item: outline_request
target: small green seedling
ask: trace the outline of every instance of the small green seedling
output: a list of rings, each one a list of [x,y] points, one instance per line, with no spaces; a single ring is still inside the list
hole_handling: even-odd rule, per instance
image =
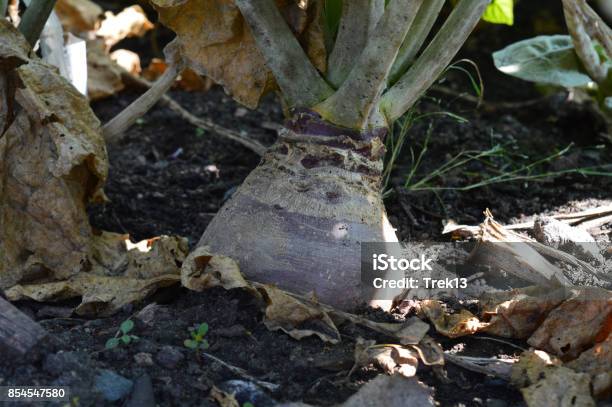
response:
[[[133,330],[134,326],[134,322],[128,319],[121,324],[119,329],[113,338],[111,338],[106,342],[105,347],[107,349],[112,349],[116,347],[121,344],[127,345],[134,341],[139,339],[137,336],[128,334]]]
[[[209,345],[208,341],[204,337],[207,333],[209,328],[207,323],[202,323],[196,329],[192,328],[189,329],[191,337],[191,339],[186,339],[184,342],[185,347],[192,349],[208,349]]]
[[[255,407],[253,403],[249,402],[244,402],[246,403],[243,403],[242,407]]]

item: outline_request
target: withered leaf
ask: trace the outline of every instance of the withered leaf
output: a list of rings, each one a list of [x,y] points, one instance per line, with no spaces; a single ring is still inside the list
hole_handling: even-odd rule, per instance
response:
[[[65,279],[79,272],[87,260],[91,231],[84,206],[90,202],[104,199],[102,187],[107,175],[108,167],[106,149],[99,131],[100,123],[91,110],[87,100],[51,67],[33,57],[11,72],[22,84],[15,90],[13,111],[16,115],[0,139],[0,288],[6,288],[17,283],[40,278]],[[20,34],[5,20],[0,20],[3,42],[14,47],[27,47]],[[1,47],[0,66],[15,59],[15,52],[7,52]],[[22,48],[21,55],[27,55],[27,48]]]
[[[278,288],[268,285],[259,285],[257,289],[264,299],[266,303],[264,323],[269,330],[281,330],[285,332],[295,339],[300,339],[309,336],[315,335],[324,341],[332,343],[336,343],[340,342],[340,334],[334,323],[326,312],[315,305],[302,302]]]
[[[488,322],[488,325],[483,327],[484,332],[505,337],[521,339],[529,337],[539,326],[551,310],[563,302],[569,293],[563,288],[552,290],[548,287],[534,286],[524,288],[483,294],[480,299],[480,303],[483,320]]]
[[[58,0],[54,9],[58,16],[65,31],[74,33],[76,34],[95,30],[103,13],[102,8],[92,1],[88,0]]]
[[[206,76],[224,87],[234,99],[250,108],[255,108],[263,95],[275,88],[274,78],[266,66],[264,59],[257,47],[249,28],[232,0],[150,0],[158,12],[161,22],[177,33],[183,56],[191,68],[199,74]],[[326,54],[324,46],[322,25],[320,19],[321,13],[318,5],[306,10],[299,9],[294,1],[278,0],[278,5],[318,70],[324,71]]]
[[[432,322],[439,333],[452,338],[473,334],[482,328],[484,324],[474,315],[468,311],[463,309],[456,313],[451,314],[444,312],[439,302],[434,300],[425,300],[421,302],[421,310],[426,317]]]
[[[596,338],[602,329],[610,330],[606,323],[612,314],[612,292],[596,287],[581,287],[583,288],[570,290],[571,294],[564,302],[551,311],[543,322],[527,341],[532,346],[555,354],[566,360],[577,358],[581,352],[594,344]]]
[[[111,96],[125,88],[122,80],[121,69],[116,63],[112,61],[106,51],[104,43],[101,39],[87,41],[87,54],[88,76],[87,87],[88,97],[92,100],[99,100]]]
[[[387,374],[391,375],[397,373],[406,377],[411,377],[415,375],[418,364],[417,353],[408,347],[399,345],[390,344],[376,345],[375,341],[368,341],[358,338],[355,347],[355,365],[366,367],[371,364],[377,366]]]
[[[96,33],[97,36],[103,39],[107,50],[120,41],[126,38],[133,37],[141,37],[148,31],[153,29],[154,25],[149,21],[143,9],[138,5],[134,5],[126,8],[116,15],[111,12],[106,12],[105,17]]]
[[[593,347],[585,351],[576,359],[569,362],[566,366],[578,372],[588,373],[591,377],[592,386],[594,395],[599,398],[603,398],[612,396],[612,371],[610,367],[612,366],[612,332],[610,332],[604,341],[596,343]]]
[[[81,297],[81,302],[75,311],[78,315],[104,316],[113,314],[123,306],[143,299],[158,288],[180,283],[179,269],[181,260],[185,258],[188,249],[186,240],[181,238],[162,236],[158,238],[143,241],[138,244],[131,244],[127,236],[105,232],[92,238],[91,270],[81,272],[67,279],[60,281],[16,285],[6,290],[7,298],[12,301],[26,298],[38,301],[55,301]]]
[[[211,253],[208,247],[202,246],[196,248],[184,261],[181,271],[181,277],[182,285],[187,288],[196,291],[202,291],[213,287],[220,286],[226,289],[241,288],[249,287],[249,283],[243,277],[236,261],[228,257]]]

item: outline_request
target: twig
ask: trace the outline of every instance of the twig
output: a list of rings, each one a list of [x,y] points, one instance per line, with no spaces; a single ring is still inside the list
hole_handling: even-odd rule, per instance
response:
[[[497,338],[482,336],[481,336],[474,335],[470,337],[474,339],[484,340],[488,340],[498,342],[513,347],[522,351],[526,351],[527,349],[507,341]]]
[[[277,390],[280,386],[277,384],[264,381],[257,379],[241,368],[230,364],[217,357],[205,352],[201,352],[201,356],[202,355],[222,365],[235,374],[247,380],[255,383],[261,387],[265,388],[272,392]]]
[[[511,372],[512,364],[516,363],[517,359],[481,358],[455,355],[445,352],[444,355],[445,360],[463,368],[472,371],[483,374],[500,378],[509,381],[511,376]]]
[[[172,85],[182,69],[181,63],[170,64],[168,68],[156,82],[152,84],[148,90],[121,112],[102,127],[102,132],[104,137],[108,143],[112,143],[121,139],[124,132],[158,102]]]
[[[491,102],[481,101],[480,98],[469,94],[459,92],[447,87],[439,85],[435,85],[430,88],[433,91],[457,98],[467,102],[473,103],[477,105],[480,102],[484,109],[488,111],[503,110],[518,110],[537,105],[551,98],[548,96],[517,102]]]
[[[197,117],[188,111],[172,98],[165,93],[159,101],[188,122],[195,126],[212,132],[218,135],[229,139],[240,144],[261,156],[265,153],[267,147],[254,140],[249,139],[238,132],[228,129],[209,120]],[[126,79],[140,86],[147,88],[151,88],[153,84],[145,79],[136,76],[124,70],[123,75]]]

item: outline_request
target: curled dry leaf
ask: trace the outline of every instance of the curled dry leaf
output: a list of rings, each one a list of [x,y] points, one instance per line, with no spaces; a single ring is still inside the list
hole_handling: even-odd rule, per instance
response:
[[[239,402],[236,399],[234,395],[226,392],[222,390],[215,386],[213,386],[210,392],[210,397],[218,403],[220,407],[241,407]]]
[[[504,337],[521,339],[528,338],[538,327],[546,317],[550,311],[563,302],[567,298],[568,292],[564,287],[553,290],[547,287],[532,286],[524,288],[483,294],[480,299],[481,313],[483,320],[489,323],[482,330],[488,333]]]
[[[155,27],[148,19],[142,8],[138,5],[133,5],[125,9],[115,16],[112,12],[106,12],[105,17],[96,33],[97,36],[103,38],[107,50],[120,41],[126,38],[143,36],[147,32]]]
[[[355,366],[366,367],[373,364],[389,375],[396,373],[406,377],[411,377],[415,375],[418,364],[417,353],[405,346],[390,344],[376,345],[375,341],[368,341],[358,338],[355,347]]]
[[[15,284],[38,278],[65,279],[77,274],[87,261],[91,232],[85,207],[88,203],[105,199],[102,189],[108,170],[106,149],[99,131],[100,123],[91,110],[87,100],[51,67],[34,57],[30,60],[26,56],[29,48],[21,36],[8,22],[0,19],[0,35],[3,39],[0,49],[0,66],[23,64],[16,68],[1,74],[3,79],[11,77],[10,83],[20,82],[20,87],[8,88],[8,100],[7,128],[0,138],[0,288],[6,288]]]
[[[566,364],[566,366],[576,371],[589,374],[591,378],[593,393],[596,397],[603,399],[612,396],[612,371],[610,368],[612,365],[612,333],[609,333],[606,339],[602,342],[597,343],[591,348],[585,351],[576,359]],[[612,325],[612,319],[609,318],[608,326]]]
[[[519,362],[512,366],[511,380],[514,385],[520,388],[528,407],[552,407],[575,406],[588,407],[595,406],[595,402],[591,395],[589,374],[580,373],[563,366],[560,360],[542,351],[531,350],[523,353],[520,357]]]
[[[275,88],[274,78],[268,69],[250,31],[238,9],[231,0],[150,0],[159,13],[160,22],[176,32],[183,55],[191,68],[197,73],[208,77],[223,86],[234,99],[251,108],[255,108],[263,95]],[[324,71],[326,54],[324,44],[322,25],[320,19],[320,2],[305,10],[298,7],[296,2],[289,0],[278,0],[277,2],[283,14],[300,40],[314,64],[319,70]]]
[[[54,9],[60,20],[64,30],[76,34],[96,30],[100,19],[103,14],[102,8],[90,0],[58,0]]]
[[[110,59],[120,67],[126,71],[134,75],[139,75],[141,72],[141,67],[140,58],[137,53],[129,50],[123,49],[119,49],[114,51],[110,55]]]
[[[425,300],[421,302],[421,311],[434,325],[437,331],[446,336],[453,338],[472,334],[482,329],[484,325],[477,317],[467,310],[462,309],[457,313],[449,314],[445,312],[439,302],[435,300]]]
[[[226,256],[212,254],[207,246],[202,246],[195,249],[184,261],[181,271],[181,277],[182,285],[187,288],[196,291],[202,291],[213,287],[220,286],[226,289],[241,288],[246,288],[250,287],[249,283],[245,280],[240,271],[238,264],[232,259]]]
[[[112,61],[106,51],[105,46],[101,39],[87,41],[87,56],[88,74],[87,89],[90,100],[99,100],[111,96],[125,88],[122,80],[121,69],[116,63]]]
[[[511,383],[519,388],[526,387],[536,383],[543,377],[543,372],[552,367],[557,367],[562,365],[562,363],[558,358],[543,351],[537,350],[531,350],[523,352],[521,355],[518,362],[512,365],[511,374]]]
[[[132,244],[126,235],[104,232],[93,237],[88,271],[83,271],[63,281],[16,285],[5,291],[8,300],[30,299],[38,301],[57,301],[82,296],[81,303],[74,311],[80,315],[97,315],[104,316],[113,314],[123,306],[143,299],[158,288],[175,284],[180,281],[179,268],[188,251],[187,241],[183,238],[164,236],[143,241],[137,244]]]
[[[564,302],[551,311],[543,322],[527,341],[532,346],[555,354],[566,360],[577,358],[581,352],[592,346],[598,336],[606,338],[612,329],[612,292],[595,287],[585,287],[583,288],[570,290],[570,294]]]
[[[3,112],[2,126],[4,130],[0,136],[0,287],[10,300],[26,298],[42,301],[82,296],[82,302],[75,312],[82,314],[111,314],[125,304],[142,298],[158,287],[179,282],[179,267],[187,254],[187,243],[184,239],[164,237],[133,247],[128,247],[125,236],[107,233],[95,234],[90,227],[86,210],[87,203],[105,200],[102,188],[108,172],[107,156],[98,121],[85,98],[52,68],[33,56],[28,55],[29,46],[13,26],[0,18],[0,78]]]
[[[521,390],[528,407],[563,407],[567,406],[580,407],[595,407],[595,402],[590,393],[590,379],[587,374],[577,373],[568,368],[562,367],[558,367],[544,373],[544,378],[532,385]]]
[[[313,304],[307,304],[297,299],[283,291],[273,286],[257,284],[257,289],[264,299],[266,304],[264,313],[264,323],[269,330],[281,330],[285,332],[295,339],[299,339],[310,336],[315,335],[325,342],[336,343],[340,342],[340,333],[326,311]]]

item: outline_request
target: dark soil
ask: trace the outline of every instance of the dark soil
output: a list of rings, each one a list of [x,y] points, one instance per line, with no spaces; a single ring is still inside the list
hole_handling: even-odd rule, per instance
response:
[[[26,301],[17,306],[39,321],[49,332],[49,339],[26,360],[9,360],[9,355],[0,355],[0,385],[69,385],[80,406],[123,405],[124,399],[111,404],[92,389],[100,369],[108,369],[134,382],[144,375],[151,377],[156,404],[162,406],[198,406],[217,405],[207,398],[212,386],[222,387],[229,379],[241,379],[222,365],[183,347],[189,328],[204,321],[210,325],[208,352],[228,363],[242,368],[258,379],[280,384],[279,390],[268,395],[275,400],[297,400],[327,406],[341,402],[378,373],[375,369],[360,369],[347,379],[353,358],[354,340],[359,337],[385,340],[351,324],[341,326],[342,344],[331,346],[311,337],[297,342],[281,332],[268,332],[253,300],[246,292],[215,289],[200,293],[170,287],[154,295],[147,303],[160,303],[148,324],[135,317],[137,342],[111,350],[104,350],[105,341],[114,335],[121,322],[133,316],[147,304],[137,304],[110,318],[89,320],[52,316],[73,304],[61,304],[55,308]],[[111,202],[91,210],[91,221],[96,228],[131,234],[134,241],[162,234],[187,236],[193,246],[215,213],[258,162],[258,155],[213,133],[199,131],[162,106],[155,108],[130,130],[123,142],[109,147],[110,171],[106,192]],[[434,171],[444,162],[463,150],[486,150],[499,143],[506,148],[507,154],[491,161],[506,172],[509,156],[517,166],[549,156],[572,143],[576,144],[567,155],[534,169],[539,173],[556,172],[578,167],[609,166],[612,161],[612,148],[600,135],[604,127],[588,107],[569,102],[564,92],[522,107],[503,105],[541,98],[531,85],[496,73],[490,60],[490,52],[533,33],[532,20],[520,20],[530,10],[519,10],[519,28],[484,27],[470,40],[461,56],[476,59],[484,78],[487,105],[479,109],[463,99],[432,91],[419,107],[423,113],[446,111],[466,117],[466,124],[441,115],[415,124],[408,134],[408,143],[418,155],[430,124],[433,132],[425,158],[417,173],[417,179]],[[572,212],[612,202],[612,178],[576,175],[544,177],[535,182],[507,182],[466,191],[456,190],[483,180],[491,170],[481,162],[475,162],[432,182],[431,186],[454,189],[413,192],[400,188],[413,164],[407,146],[393,173],[389,187],[395,191],[386,202],[389,216],[401,239],[447,239],[440,234],[445,221],[469,224],[480,223],[484,209],[490,208],[501,223],[516,222],[537,214]],[[226,127],[241,131],[267,145],[274,141],[276,125],[284,120],[274,96],[268,97],[257,111],[244,111],[217,87],[206,93],[189,93],[175,89],[170,94],[193,114],[208,118]],[[524,405],[520,393],[505,382],[447,365],[446,376],[422,364],[416,376],[434,389],[435,399],[443,406],[503,406]],[[435,335],[445,350],[454,349],[467,356],[508,357],[521,352],[515,347],[478,336],[452,340]],[[111,118],[138,95],[132,89],[93,105],[102,122]],[[451,73],[441,85],[460,94],[470,92],[469,82],[463,76]],[[361,310],[373,319],[397,319],[401,317]],[[610,240],[612,225],[606,225],[597,239]],[[258,399],[257,407],[268,405],[264,399]]]

